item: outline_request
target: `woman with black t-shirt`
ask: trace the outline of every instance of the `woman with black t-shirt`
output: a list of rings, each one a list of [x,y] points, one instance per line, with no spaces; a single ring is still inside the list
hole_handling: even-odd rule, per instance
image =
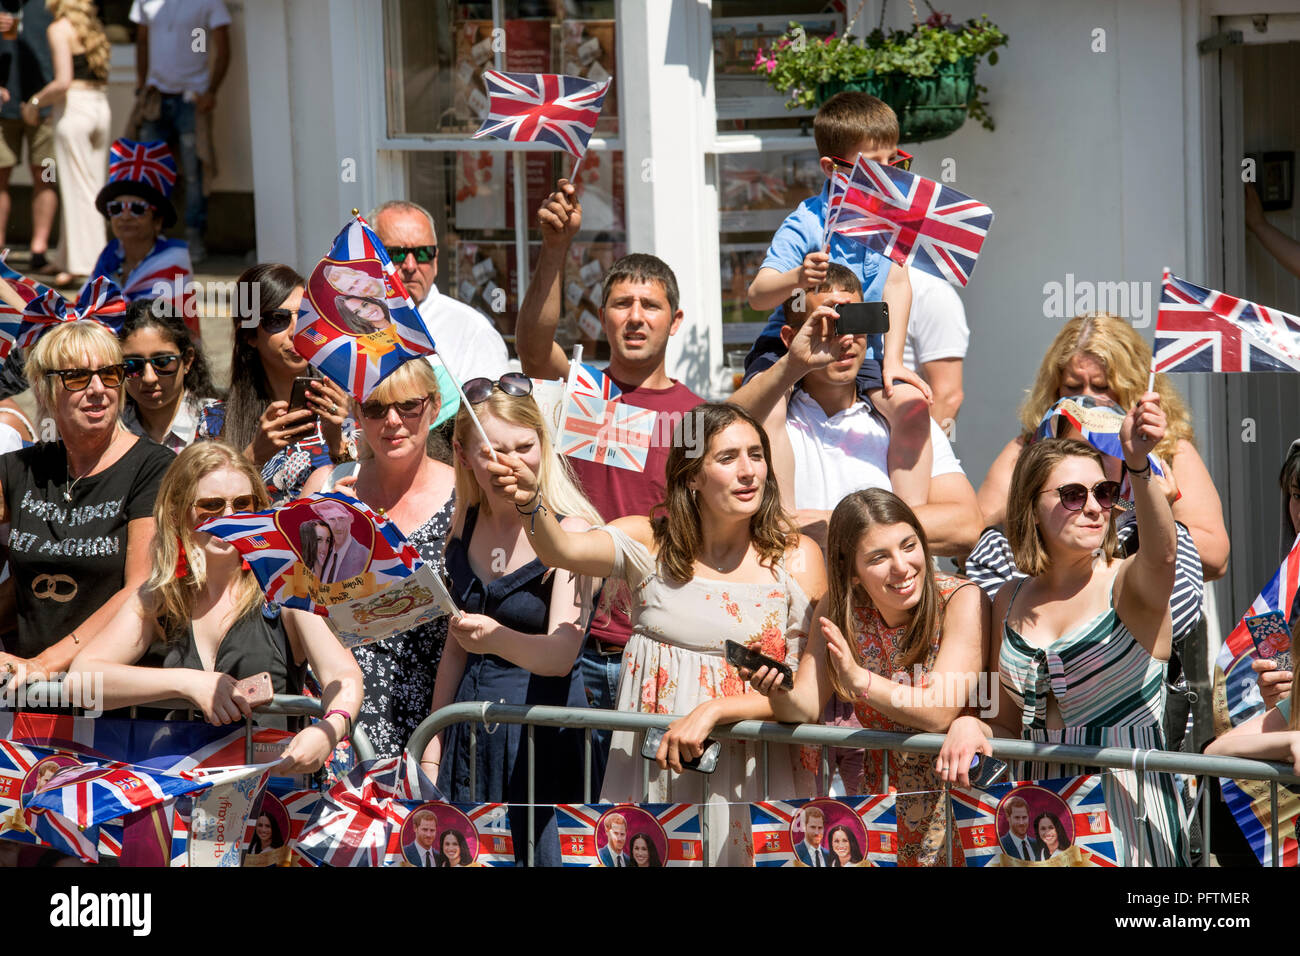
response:
[[[153,504],[162,475],[174,457],[168,449],[129,433],[121,424],[123,358],[118,339],[94,320],[63,323],[44,335],[30,351],[25,370],[44,416],[52,416],[62,440],[38,444],[0,456],[0,522],[10,522],[10,565],[16,589],[17,639],[0,657],[0,679],[7,673],[16,684],[64,672],[80,648],[105,626],[124,602],[150,575],[149,546],[154,534]]]

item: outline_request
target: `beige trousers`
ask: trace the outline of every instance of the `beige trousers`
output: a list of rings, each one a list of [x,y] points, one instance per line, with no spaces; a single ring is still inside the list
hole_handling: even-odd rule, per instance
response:
[[[110,109],[107,96],[103,89],[75,85],[68,90],[66,102],[56,109],[54,134],[56,159],[55,177],[61,197],[61,234],[54,260],[67,272],[80,276],[88,276],[106,242],[105,220],[95,207],[94,199],[106,182],[110,136]]]

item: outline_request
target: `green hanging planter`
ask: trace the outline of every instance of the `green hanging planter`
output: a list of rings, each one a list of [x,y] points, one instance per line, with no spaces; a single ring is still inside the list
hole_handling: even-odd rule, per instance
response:
[[[932,75],[918,76],[896,73],[872,74],[845,80],[832,80],[818,85],[816,100],[818,107],[829,98],[842,91],[861,91],[877,97],[889,105],[899,117],[901,143],[919,143],[942,138],[952,134],[964,124],[968,115],[968,106],[975,94],[976,57],[964,57],[954,62],[941,64]]]

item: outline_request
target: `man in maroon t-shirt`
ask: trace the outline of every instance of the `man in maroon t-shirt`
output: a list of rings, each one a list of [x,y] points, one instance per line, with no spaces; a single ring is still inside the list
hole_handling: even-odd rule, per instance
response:
[[[605,277],[599,317],[612,353],[606,373],[621,391],[620,402],[658,412],[644,473],[570,458],[582,488],[606,522],[626,515],[647,515],[664,497],[666,464],[675,427],[702,399],[665,373],[667,341],[680,329],[683,318],[675,275],[665,263],[651,255],[631,254],[615,262]],[[525,374],[538,379],[567,378],[571,362],[554,339],[561,311],[561,278],[570,243],[581,227],[581,207],[572,184],[563,179],[537,214],[543,243],[537,267],[520,310],[516,327],[516,346]],[[613,709],[623,650],[631,631],[630,621],[621,610],[595,614],[580,660],[589,703],[594,707]],[[608,746],[608,733],[594,733],[597,744],[593,792],[599,792]]]

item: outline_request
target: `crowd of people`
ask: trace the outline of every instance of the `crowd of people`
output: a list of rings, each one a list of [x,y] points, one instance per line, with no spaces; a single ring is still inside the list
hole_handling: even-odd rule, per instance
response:
[[[749,291],[753,307],[775,310],[748,358],[745,379],[727,402],[706,401],[668,374],[667,351],[684,318],[673,270],[655,255],[627,254],[604,274],[600,316],[610,360],[580,371],[657,421],[643,471],[561,456],[533,393],[534,381],[571,378],[570,359],[556,342],[564,265],[583,218],[575,186],[561,179],[536,214],[541,253],[516,323],[517,373],[491,320],[438,292],[434,218],[410,201],[386,202],[369,217],[442,355],[405,363],[360,403],[329,379],[315,378],[296,408],[293,382],[310,371],[292,343],[306,281],[290,264],[260,263],[238,277],[229,389],[216,390],[198,331],[138,294],[116,338],[94,320],[63,322],[45,333],[10,372],[32,389],[58,440],[20,433],[0,460],[0,520],[9,523],[7,585],[0,592],[0,675],[19,683],[65,674],[102,674],[107,708],[187,701],[215,725],[251,715],[241,680],[268,671],[276,693],[315,692],[327,716],[296,731],[280,770],[316,772],[357,725],[382,756],[397,756],[428,714],[455,701],[501,701],[672,715],[645,787],[644,733],[594,734],[593,792],[604,802],[703,803],[714,865],[752,864],[748,801],[784,797],[897,792],[899,865],[961,865],[961,843],[948,850],[946,784],[969,784],[968,767],[998,737],[1143,749],[1177,748],[1187,725],[1178,657],[1200,618],[1204,583],[1224,575],[1229,548],[1220,499],[1198,453],[1187,407],[1163,375],[1146,387],[1151,348],[1119,317],[1090,313],[1067,322],[1046,354],[1020,411],[1020,428],[976,491],[940,425],[958,414],[966,327],[960,305],[854,241],[822,242],[828,188],[804,203],[782,225]],[[460,612],[347,652],[319,616],[269,605],[233,545],[195,528],[208,517],[267,509],[317,491],[346,492],[395,523],[445,582]],[[539,866],[560,863],[556,818],[545,805],[584,801],[584,741],[581,729],[501,727],[472,743],[463,724],[439,733],[417,757],[423,774],[449,802],[539,803],[531,831],[512,817],[518,857],[533,842]],[[725,741],[708,780],[684,767],[709,749],[713,728],[748,718],[947,734],[941,755],[836,752],[829,780],[815,751]],[[1189,861],[1184,795],[1172,777],[1125,770],[1104,777],[1121,862],[1178,865]],[[161,231],[177,220],[168,184],[119,169],[93,199],[115,233],[99,259],[122,284],[175,251]],[[905,165],[892,110],[866,93],[842,93],[824,104],[812,127],[826,178],[861,155]],[[1269,712],[1211,744],[1212,751],[1300,759],[1290,673],[1259,668]],[[430,815],[415,822],[414,865],[468,865],[464,837]],[[606,818],[605,866],[655,865],[655,844],[616,813]],[[837,333],[839,307],[884,299],[891,325],[883,337]],[[800,858],[807,865],[857,865],[863,851],[842,825]],[[320,580],[332,579],[329,516],[303,529],[303,552]],[[49,28],[58,57],[97,59],[82,17]],[[1282,473],[1284,526],[1300,526],[1300,451],[1293,445]],[[1068,405],[1114,441],[1105,453],[1064,414]],[[730,640],[772,662],[740,670],[724,656]],[[1014,771],[1025,780],[1087,771],[1029,764]],[[1046,846],[1061,823],[1048,813],[1032,825]],[[257,820],[258,847],[282,840],[266,816]],[[362,302],[344,274],[339,299]],[[531,798],[526,768],[530,753],[539,767]],[[977,687],[994,686],[992,706],[980,706]],[[187,190],[186,224],[202,221]]]

